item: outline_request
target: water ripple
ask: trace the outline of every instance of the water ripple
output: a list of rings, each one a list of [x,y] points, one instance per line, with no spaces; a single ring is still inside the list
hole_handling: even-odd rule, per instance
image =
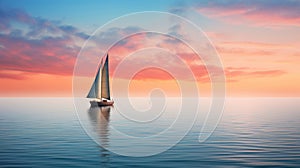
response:
[[[299,125],[300,114],[297,110],[300,106],[300,99],[285,100],[287,99],[239,100],[233,100],[225,112],[222,120],[217,129],[209,140],[203,143],[199,143],[197,139],[202,123],[198,122],[188,135],[177,145],[164,153],[154,156],[142,158],[134,158],[116,155],[100,147],[88,137],[82,129],[74,113],[71,99],[43,99],[23,99],[19,106],[13,106],[14,102],[20,102],[18,99],[1,99],[0,128],[0,159],[1,167],[118,167],[122,166],[129,167],[246,167],[300,167],[300,138]],[[243,105],[248,104],[250,108],[257,103],[262,109],[245,108],[245,105],[241,110],[235,101],[242,101]],[[128,123],[123,122],[118,124],[128,130],[132,130],[132,126],[126,124]],[[136,131],[135,135],[151,133],[151,128],[140,132]],[[107,134],[108,138],[107,143],[113,140],[113,135]],[[127,147],[122,144],[123,139],[115,139],[120,142],[119,147]],[[114,114],[112,114],[111,123],[122,121],[114,119]],[[166,123],[161,122],[161,125],[157,125],[157,130]],[[175,131],[173,136],[177,136]],[[278,102],[284,102],[282,105]]]

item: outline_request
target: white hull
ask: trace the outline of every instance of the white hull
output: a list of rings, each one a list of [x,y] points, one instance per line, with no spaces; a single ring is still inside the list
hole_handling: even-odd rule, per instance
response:
[[[112,106],[114,103],[114,101],[109,101],[104,100],[100,101],[90,101],[91,106],[93,107],[97,107],[98,105],[98,107],[105,106]]]

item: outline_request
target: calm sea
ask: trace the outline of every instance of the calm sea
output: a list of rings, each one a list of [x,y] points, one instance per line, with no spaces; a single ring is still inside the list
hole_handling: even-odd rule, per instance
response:
[[[183,135],[191,121],[190,108],[183,107],[180,111],[188,115],[175,125],[172,134],[166,134],[155,142],[142,141],[138,144],[134,141],[128,141],[133,137],[150,137],[159,133],[164,134],[164,129],[169,127],[178,116],[171,104],[162,109],[166,112],[148,116],[147,111],[136,113],[131,109],[126,112],[119,111],[124,109],[115,107],[107,109],[90,108],[88,102],[83,103],[76,114],[72,98],[0,98],[0,167],[173,167],[279,167],[300,167],[300,98],[230,98],[226,100],[225,110],[216,130],[205,142],[200,143],[198,139],[203,123],[204,113],[198,116],[191,130],[174,146],[170,145],[174,140]],[[146,149],[142,152],[163,148],[169,146],[167,150],[155,155],[143,157],[133,157],[120,155],[115,153],[139,154],[137,150]],[[149,106],[149,102],[140,101],[134,109],[148,109],[142,106]],[[128,137],[120,136],[120,132]],[[154,121],[147,121],[148,117]],[[132,153],[135,149],[137,153]],[[202,98],[200,101],[205,102]]]

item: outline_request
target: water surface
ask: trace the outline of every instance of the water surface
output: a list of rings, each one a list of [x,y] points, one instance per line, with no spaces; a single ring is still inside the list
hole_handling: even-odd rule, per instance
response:
[[[79,115],[92,135],[104,147],[100,146],[89,137],[80,124],[74,110],[73,100],[69,98],[1,98],[0,103],[1,108],[0,115],[0,167],[88,167],[118,167],[122,166],[129,167],[135,166],[140,167],[181,167],[185,166],[196,167],[248,167],[261,166],[272,167],[276,166],[289,167],[300,167],[300,99],[296,98],[232,98],[227,100],[223,116],[217,128],[210,138],[205,143],[199,143],[198,138],[200,130],[203,124],[203,115],[199,115],[193,128],[177,145],[164,152],[157,155],[146,157],[128,157],[115,154],[105,149],[110,147],[129,148],[130,142],[122,142],[125,140],[115,136],[111,126],[131,135],[141,137],[154,134],[167,126],[172,119],[172,108],[168,109],[170,113],[155,121],[155,125],[133,123],[124,119],[117,113],[115,108],[107,109],[91,109],[87,107],[85,111],[81,111]],[[178,129],[170,138],[176,137],[182,130]],[[182,122],[183,129],[186,123]]]

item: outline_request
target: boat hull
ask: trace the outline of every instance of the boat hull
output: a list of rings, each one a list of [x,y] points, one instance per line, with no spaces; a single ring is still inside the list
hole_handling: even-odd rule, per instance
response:
[[[112,106],[114,103],[114,101],[90,101],[91,106],[94,107],[108,106]]]

